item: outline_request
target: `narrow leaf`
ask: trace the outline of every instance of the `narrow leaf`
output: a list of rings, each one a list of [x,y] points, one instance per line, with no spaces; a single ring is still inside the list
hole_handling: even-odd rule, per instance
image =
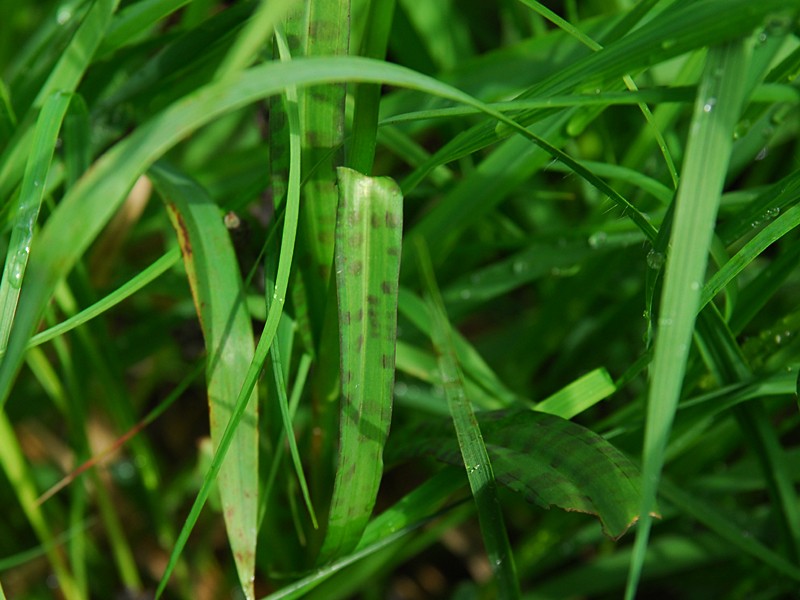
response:
[[[238,395],[254,353],[252,328],[247,310],[240,271],[228,232],[223,223],[219,208],[200,185],[163,162],[150,169],[151,178],[166,202],[169,215],[178,236],[196,308],[204,334],[208,356],[207,381],[211,439],[217,448],[233,411],[232,399]],[[257,392],[252,390],[245,415],[231,443],[232,450],[220,469],[218,480],[229,541],[238,570],[240,582],[247,597],[253,597],[253,579],[255,560],[258,475]]]
[[[748,58],[744,42],[737,42],[712,49],[699,88],[676,203],[670,250],[667,258],[652,368],[644,442],[641,517],[632,558],[626,598],[633,598],[638,584],[652,521],[650,515],[654,507],[659,479],[664,462],[664,454],[681,391],[711,240],[733,139],[733,133],[743,101],[744,84],[740,79]]]
[[[386,178],[371,178],[341,166],[338,170],[339,184],[339,209],[337,222],[335,263],[339,311],[342,390],[339,455],[327,533],[322,552],[322,561],[337,557],[355,549],[373,509],[383,469],[382,453],[390,424],[394,375],[398,285],[402,236],[402,195],[393,180]]]
[[[439,368],[460,452],[455,455],[455,464],[461,463],[465,466],[472,494],[477,508],[480,526],[490,564],[497,582],[499,597],[503,599],[520,598],[520,592],[513,555],[498,498],[492,462],[482,436],[482,432],[465,391],[464,380],[450,332],[451,328],[444,309],[443,301],[434,277],[432,265],[424,243],[419,241],[420,265],[431,314],[431,337],[439,359]]]

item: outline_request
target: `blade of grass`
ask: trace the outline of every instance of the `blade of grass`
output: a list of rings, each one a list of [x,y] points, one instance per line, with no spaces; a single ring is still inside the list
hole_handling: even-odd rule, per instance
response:
[[[463,377],[451,339],[450,326],[445,313],[442,299],[435,281],[432,265],[423,242],[418,242],[419,261],[432,321],[431,335],[439,360],[439,367],[462,458],[478,513],[479,521],[491,568],[497,580],[498,596],[504,599],[520,598],[520,592],[513,555],[500,507],[492,465],[475,415],[468,399],[465,395]]]
[[[45,185],[54,155],[58,134],[70,101],[69,95],[56,92],[45,101],[38,119],[33,138],[31,152],[26,166],[3,273],[0,283],[0,351],[6,348],[20,294],[20,289],[26,272],[34,232],[45,190]]]
[[[667,257],[659,319],[654,352],[644,441],[642,499],[639,522],[626,592],[626,599],[632,599],[637,589],[649,537],[658,482],[664,462],[664,453],[680,395],[710,244],[733,138],[733,133],[743,101],[744,87],[738,76],[746,66],[748,54],[745,42],[737,42],[712,49],[698,90],[676,204],[670,251]]]
[[[219,207],[201,186],[176,169],[164,163],[158,163],[148,170],[154,184],[162,196],[179,240],[197,313],[204,335],[208,357],[207,382],[211,441],[217,447],[234,411],[230,399],[237,396],[253,356],[253,333],[244,298],[244,288],[232,243],[220,215]],[[254,389],[247,402],[247,410],[231,444],[232,450],[219,472],[218,479],[228,537],[239,575],[239,580],[246,597],[253,598],[258,496],[258,433],[257,394]]]
[[[164,255],[114,291],[90,306],[66,319],[62,322],[36,334],[30,340],[27,347],[29,349],[42,344],[62,335],[78,327],[99,316],[130,297],[166,272],[176,264],[181,258],[180,249],[174,248],[165,253]],[[0,350],[0,358],[5,353]]]
[[[379,85],[369,84],[360,84],[355,89],[354,98],[352,142],[347,155],[348,166],[357,171],[368,174],[372,171],[377,140],[377,135],[381,89]],[[360,54],[366,57],[380,59],[385,58],[394,13],[396,0],[370,0],[364,36]]]
[[[601,367],[590,372],[574,381],[565,387],[536,405],[535,410],[559,416],[565,419],[570,419],[616,392],[616,387],[607,370]]]
[[[339,311],[342,394],[338,459],[327,532],[319,560],[323,562],[342,556],[356,547],[372,512],[383,472],[383,448],[390,427],[395,365],[395,343],[397,332],[397,301],[402,235],[403,200],[398,187],[392,179],[368,177],[341,166],[338,170],[339,182],[339,213],[337,222],[336,261],[336,280]]]
[[[292,425],[292,412],[287,395],[280,341],[277,335],[270,348],[273,378],[283,425],[282,436],[288,443],[291,457],[306,507],[312,522],[314,529],[318,528],[317,517],[311,499]],[[277,252],[267,253],[266,266],[266,284],[265,295],[268,312],[274,301],[272,297],[275,291],[275,275],[277,267]],[[282,441],[278,451],[282,451]]]

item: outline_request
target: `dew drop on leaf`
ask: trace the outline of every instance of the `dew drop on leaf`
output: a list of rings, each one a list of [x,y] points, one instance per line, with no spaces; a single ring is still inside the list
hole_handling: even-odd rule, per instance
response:
[[[653,249],[651,249],[648,253],[646,258],[648,267],[652,269],[660,269],[663,265],[665,261],[665,257],[664,254]]]

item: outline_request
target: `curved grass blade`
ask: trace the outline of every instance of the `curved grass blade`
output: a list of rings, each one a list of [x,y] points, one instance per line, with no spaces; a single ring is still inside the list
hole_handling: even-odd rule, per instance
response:
[[[259,99],[280,93],[287,87],[338,81],[377,82],[410,88],[472,106],[508,125],[538,144],[543,144],[582,175],[613,197],[619,197],[610,188],[561,152],[535,137],[515,122],[468,95],[444,83],[402,67],[365,58],[342,57],[298,59],[289,64],[271,63],[252,68],[224,81],[212,83],[170,105],[104,154],[67,194],[51,216],[41,233],[40,252],[34,252],[16,323],[11,335],[7,357],[0,366],[0,406],[5,402],[20,364],[21,354],[57,281],[68,273],[78,258],[92,242],[120,204],[138,176],[168,150],[193,131],[217,117]],[[621,199],[648,237],[655,235],[652,225],[625,200]]]
[[[659,479],[664,462],[664,454],[679,399],[687,362],[715,220],[728,163],[735,128],[744,97],[744,84],[738,75],[745,69],[749,55],[742,41],[711,49],[698,91],[676,203],[670,250],[667,258],[661,304],[653,358],[644,442],[641,515],[631,562],[626,598],[633,599],[640,577],[649,535]]]
[[[166,204],[170,218],[178,236],[195,305],[203,332],[208,356],[207,379],[211,439],[216,449],[233,413],[232,399],[238,395],[253,357],[253,332],[244,297],[244,291],[239,267],[228,232],[220,216],[220,209],[200,185],[164,163],[152,166],[149,173]],[[247,403],[247,409],[231,443],[232,450],[219,472],[218,481],[229,542],[236,563],[240,583],[247,597],[253,597],[258,496],[258,437],[257,392],[253,389]]]
[[[457,463],[464,465],[478,513],[479,522],[489,561],[497,582],[499,597],[505,599],[520,598],[520,590],[513,556],[497,494],[495,477],[492,464],[477,419],[465,392],[463,376],[451,337],[451,327],[446,316],[442,299],[435,281],[432,265],[425,246],[421,240],[418,244],[421,271],[431,315],[431,337],[438,356],[439,367],[460,453],[455,455]]]
[[[476,414],[497,481],[522,494],[527,500],[545,508],[555,505],[565,510],[591,514],[598,518],[606,535],[612,539],[618,539],[637,521],[640,498],[640,472],[627,457],[597,434],[577,424],[557,416],[528,410],[483,411]],[[423,456],[432,456],[441,461],[454,465],[463,464],[450,425],[445,419],[429,419],[418,427],[404,431],[387,446],[387,460],[397,460]]]
[[[370,178],[350,169],[341,167],[337,170],[339,181],[339,204],[335,261],[339,313],[342,392],[338,462],[327,532],[320,558],[325,561],[344,555],[355,548],[363,533],[373,509],[383,471],[383,448],[390,426],[394,379],[397,306],[402,236],[403,199],[396,182],[387,178]]]
[[[73,315],[61,322],[35,335],[30,339],[27,348],[35,347],[62,335],[97,317],[122,302],[159,277],[167,271],[180,260],[180,249],[173,248],[114,291],[83,310]],[[0,358],[5,353],[0,351]]]

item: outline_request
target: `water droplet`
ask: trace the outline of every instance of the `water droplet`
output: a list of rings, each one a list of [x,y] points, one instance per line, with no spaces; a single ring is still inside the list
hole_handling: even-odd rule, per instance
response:
[[[717,102],[716,98],[710,97],[705,103],[703,107],[703,111],[706,113],[710,113],[714,108]]]
[[[768,147],[764,146],[758,153],[755,158],[755,161],[759,161],[763,160],[767,157],[768,153]]]
[[[673,322],[672,318],[666,317],[659,317],[658,322],[658,326],[661,327],[668,327],[672,326]]]
[[[30,248],[27,244],[15,253],[13,257],[10,258],[11,261],[8,272],[9,283],[13,288],[18,289],[21,287],[29,256]]]
[[[471,298],[471,291],[468,289],[462,289],[459,294],[462,299],[466,300],[470,298]]]
[[[747,119],[743,119],[735,128],[733,134],[734,139],[739,139],[745,136],[749,132],[751,125],[750,121]]]
[[[397,397],[403,397],[407,395],[408,391],[408,385],[404,382],[397,382],[394,387],[394,395]]]
[[[671,48],[676,45],[677,41],[678,40],[672,39],[666,39],[668,40],[664,40],[661,44],[662,49],[667,50]]]
[[[56,20],[59,25],[64,25],[68,21],[69,21],[72,16],[72,11],[68,8],[60,8],[56,16]]]
[[[763,44],[767,42],[768,38],[767,32],[763,31],[758,34],[758,42],[759,44]]]
[[[526,270],[527,269],[527,265],[525,262],[521,261],[515,261],[512,266],[513,272],[516,274],[520,274]]]
[[[473,473],[477,472],[481,467],[480,463],[475,465],[471,466],[468,470],[470,474]]]
[[[648,267],[652,269],[659,269],[663,266],[665,261],[665,257],[663,253],[659,252],[652,248],[648,253],[646,259]]]
[[[601,92],[600,88],[595,88],[594,93],[597,95],[599,95]]]
[[[607,238],[607,233],[600,231],[591,235],[588,241],[590,247],[596,249],[600,248],[606,244]]]
[[[779,216],[780,212],[780,207],[772,207],[767,210],[765,214],[765,218],[768,219],[773,219]]]
[[[779,333],[774,336],[774,342],[779,345],[781,344],[783,340],[781,334]]]
[[[697,281],[693,281],[692,283],[691,281],[690,287],[692,291],[696,291],[700,289],[700,283]]]
[[[36,180],[33,182],[33,186],[35,187],[39,187],[40,184],[38,180]]]
[[[644,310],[642,315],[643,317],[644,318],[649,320],[650,318],[650,314],[648,310]]]

